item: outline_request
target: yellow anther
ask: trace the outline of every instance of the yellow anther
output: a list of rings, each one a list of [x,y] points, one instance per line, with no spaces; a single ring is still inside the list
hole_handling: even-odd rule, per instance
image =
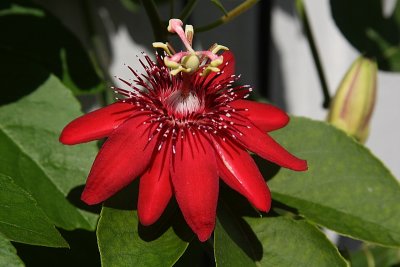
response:
[[[174,76],[178,74],[179,72],[183,72],[187,73],[191,72],[191,69],[189,68],[185,68],[181,66],[179,66],[179,67],[175,69],[170,71],[170,74]]]
[[[154,48],[160,48],[164,50],[169,56],[172,56],[172,54],[167,44],[168,43],[157,42],[153,42],[153,44],[152,44]]]
[[[168,67],[173,69],[177,69],[177,68],[181,67],[181,64],[171,60],[170,61],[168,57],[164,57],[164,64]]]
[[[210,66],[213,67],[217,67],[223,63],[223,57],[221,56],[216,59],[210,62]]]
[[[215,47],[213,47],[211,51],[214,55],[215,54],[221,50],[228,50],[230,49],[225,46],[216,44]]]
[[[192,25],[186,25],[185,28],[185,34],[188,41],[191,46],[192,46],[192,43],[194,34],[194,30]]]
[[[215,67],[207,66],[209,67],[206,67],[202,73],[201,72],[200,76],[206,76],[211,72],[219,72],[220,70],[219,68]]]

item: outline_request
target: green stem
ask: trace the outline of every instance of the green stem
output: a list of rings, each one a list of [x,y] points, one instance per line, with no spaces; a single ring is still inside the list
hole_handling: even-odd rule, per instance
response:
[[[197,0],[189,0],[188,3],[187,3],[179,16],[179,17],[182,21],[186,21],[193,11],[196,4],[197,4]]]
[[[161,20],[160,16],[158,12],[157,7],[153,0],[141,0],[142,4],[149,19],[153,30],[154,37],[156,41],[166,41],[167,39],[167,34],[166,27]]]
[[[309,22],[307,12],[303,0],[296,0],[296,8],[300,18],[303,24],[304,28],[313,58],[317,71],[324,99],[322,106],[326,109],[329,108],[331,99],[329,92],[329,90],[321,61],[316,44],[315,40],[313,36],[311,27]]]
[[[215,21],[211,23],[201,27],[195,29],[195,32],[202,32],[210,30],[218,26],[229,22],[241,14],[249,9],[259,1],[260,0],[247,0],[242,3],[231,10],[225,15],[221,17]]]

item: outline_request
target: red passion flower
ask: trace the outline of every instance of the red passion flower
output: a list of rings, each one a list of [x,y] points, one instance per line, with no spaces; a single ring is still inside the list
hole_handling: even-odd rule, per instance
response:
[[[114,88],[120,99],[115,103],[77,118],[66,126],[60,135],[60,142],[69,145],[81,143],[108,137],[95,160],[82,195],[82,200],[90,205],[102,202],[132,182],[136,177],[140,177],[138,204],[138,216],[142,225],[152,225],[161,215],[173,195],[174,195],[186,221],[201,241],[207,240],[214,230],[219,187],[219,177],[229,186],[247,198],[257,209],[266,212],[270,209],[271,199],[268,187],[248,151],[252,151],[267,160],[286,168],[298,171],[307,170],[307,163],[291,154],[269,136],[268,132],[278,129],[286,125],[289,119],[285,112],[271,105],[244,100],[252,90],[247,86],[233,86],[239,77],[234,74],[235,61],[232,52],[226,51],[217,56],[219,50],[227,50],[225,46],[215,45],[206,51],[193,51],[192,46],[193,28],[189,25],[183,30],[181,20],[172,19],[168,28],[170,32],[178,34],[188,51],[176,53],[168,43],[154,43],[153,47],[165,49],[165,55],[156,55],[156,61],[152,61],[147,55],[142,63],[145,72],[141,74],[129,67],[134,76],[133,83],[120,79],[128,88]]]

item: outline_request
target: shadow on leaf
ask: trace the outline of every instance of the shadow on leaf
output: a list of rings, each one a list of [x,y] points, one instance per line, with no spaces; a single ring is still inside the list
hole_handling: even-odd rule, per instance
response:
[[[261,243],[249,225],[243,218],[243,216],[250,217],[260,217],[260,214],[243,198],[242,199],[235,197],[232,190],[225,188],[218,206],[218,219],[221,227],[220,231],[224,231],[227,236],[227,238],[234,242],[245,254],[255,262],[260,261],[263,255],[263,248]],[[224,249],[222,248],[214,247],[217,249]],[[242,203],[246,201],[246,204]]]
[[[68,201],[76,207],[83,210],[98,214],[100,214],[101,208],[101,204],[93,205],[88,205],[81,200],[81,195],[85,186],[83,184],[72,189],[67,196]]]
[[[164,234],[168,229],[172,227],[177,236],[185,242],[190,242],[193,238],[193,233],[187,225],[182,215],[174,198],[171,200],[161,216],[154,224],[147,226],[142,225],[138,222],[138,234],[141,239],[148,242],[156,240]],[[137,210],[137,204],[139,189],[139,178],[136,181],[119,192],[104,203],[105,207],[122,210]],[[137,217],[137,213],[131,215]]]
[[[57,266],[61,267],[74,266],[100,266],[100,257],[97,246],[96,237],[96,233],[83,230],[65,231],[67,230],[58,229],[68,243],[70,247],[69,249],[65,248],[53,248],[29,245],[18,243],[13,243],[17,250],[18,256],[23,260],[27,267],[46,266]]]

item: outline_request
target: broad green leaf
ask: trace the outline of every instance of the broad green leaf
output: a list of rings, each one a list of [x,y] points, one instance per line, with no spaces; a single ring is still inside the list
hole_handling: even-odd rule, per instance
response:
[[[255,235],[250,231],[248,231],[248,225],[240,218],[236,218],[227,211],[228,207],[225,205],[221,205],[222,207],[218,208],[218,217],[215,230],[214,231],[214,252],[216,264],[220,267],[227,266],[247,266],[245,267],[257,266],[256,262],[261,259],[262,249],[256,249],[260,248],[258,239],[250,238]]]
[[[92,143],[72,147],[64,146],[58,142],[59,135],[64,126],[73,119],[81,115],[79,104],[68,89],[64,87],[56,77],[51,75],[36,91],[13,104],[5,105],[0,108],[0,172],[13,178],[16,183],[30,193],[49,218],[59,227],[70,229],[80,228],[89,229],[94,229],[97,216],[78,209],[65,198],[71,190],[80,185],[84,184],[89,169],[97,151],[96,144]]]
[[[325,235],[314,226],[304,220],[294,220],[290,218],[282,217],[251,217],[239,215],[245,211],[237,212],[240,208],[235,204],[220,205],[218,212],[218,219],[214,235],[214,241],[215,259],[218,267],[231,266],[272,266],[281,267],[290,266],[347,266],[347,263],[339,253],[336,247],[327,239]]]
[[[383,70],[400,72],[400,5],[398,0],[393,13],[388,18],[384,17],[383,13],[381,0],[355,0],[351,1],[343,0],[330,0],[332,15],[338,27],[349,42],[365,56],[374,58],[378,61],[379,69]]]
[[[300,214],[321,225],[345,235],[364,240],[390,246],[400,246],[400,187],[398,182],[384,165],[363,146],[355,141],[344,133],[325,123],[302,118],[293,118],[287,127],[274,133],[273,136],[292,153],[308,161],[309,170],[305,172],[296,172],[285,169],[281,169],[278,173],[269,183],[273,198],[287,205],[297,209]]]
[[[97,91],[104,87],[98,73],[85,49],[77,38],[55,17],[39,6],[29,1],[17,0],[3,0],[0,6],[0,27],[2,30],[0,37],[0,55],[2,59],[0,63],[0,75],[3,90],[8,90],[3,93],[4,96],[14,91],[16,95],[20,95],[20,90],[27,92],[27,87],[34,89],[35,82],[44,82],[50,73],[55,75],[68,87],[75,93],[85,93]],[[40,70],[39,75],[33,80],[32,76],[37,73],[34,69],[32,74],[29,68],[32,64],[37,65]],[[45,70],[48,75],[42,75]],[[27,62],[22,65],[20,61]],[[29,69],[24,69],[27,64]],[[2,96],[2,104],[5,101]],[[24,79],[27,74],[28,79]],[[16,58],[16,62],[12,60]]]
[[[245,253],[241,247],[242,245],[238,244],[234,241],[230,235],[224,228],[224,227],[218,219],[214,233],[214,246],[215,260],[218,266],[233,266],[237,263],[237,266],[256,266],[255,261]],[[252,244],[247,244],[246,248],[251,248]],[[241,234],[240,229],[236,230]],[[237,232],[233,231],[233,235]],[[245,236],[243,236],[243,240],[245,240]]]
[[[23,189],[14,183],[12,179],[0,173],[0,234],[2,233],[9,240],[36,245],[59,247],[68,247],[67,244],[41,209],[37,205],[36,201]]]
[[[106,267],[111,266],[172,266],[180,257],[184,252],[188,244],[181,240],[171,227],[155,239],[143,239],[140,233],[140,227],[138,221],[136,210],[124,210],[107,207],[103,207],[100,218],[97,232],[98,236],[98,241],[101,258],[102,266]],[[156,231],[154,234],[157,235]],[[156,230],[161,231],[161,229]]]
[[[389,248],[374,246],[365,246],[358,251],[350,253],[350,257],[351,265],[353,267],[386,267],[399,266],[400,262],[400,250],[396,248]]]
[[[0,267],[23,267],[24,265],[20,258],[16,255],[16,250],[8,240],[0,232]]]
[[[335,246],[327,239],[325,235],[314,226],[304,220],[295,220],[283,217],[277,217],[273,218],[245,218],[246,222],[250,225],[262,246],[262,258],[259,262],[259,266],[272,266],[276,267],[301,266],[316,266],[321,267],[325,266],[329,267],[344,266],[348,266],[348,264],[340,254]]]

